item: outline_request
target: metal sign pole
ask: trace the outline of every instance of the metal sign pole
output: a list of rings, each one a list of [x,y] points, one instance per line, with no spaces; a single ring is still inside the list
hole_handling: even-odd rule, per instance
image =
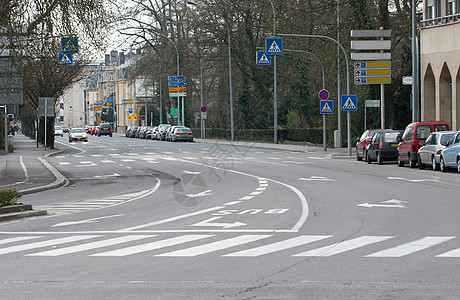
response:
[[[326,126],[326,116],[327,115],[323,114],[323,150],[326,151],[327,151],[327,138],[326,133],[327,135]]]
[[[45,115],[44,113],[45,117],[45,126],[44,131],[45,137],[44,135],[45,146],[45,150],[46,152],[47,140],[47,106],[48,106],[47,102],[47,98],[45,98]]]
[[[5,112],[4,117],[4,133],[5,139],[4,137],[5,147],[5,154],[8,154],[8,130],[7,113],[7,105],[3,106],[0,108],[4,108]]]

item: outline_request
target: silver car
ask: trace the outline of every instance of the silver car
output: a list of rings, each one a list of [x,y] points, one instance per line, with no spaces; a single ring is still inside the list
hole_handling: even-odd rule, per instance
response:
[[[82,140],[83,141],[87,142],[88,140],[87,134],[84,128],[74,128],[69,131],[69,142]]]
[[[423,170],[426,166],[430,166],[434,170],[440,170],[440,155],[442,151],[446,146],[448,141],[452,137],[455,132],[453,131],[440,131],[438,132],[432,132],[428,137],[419,150],[417,155],[419,168]]]

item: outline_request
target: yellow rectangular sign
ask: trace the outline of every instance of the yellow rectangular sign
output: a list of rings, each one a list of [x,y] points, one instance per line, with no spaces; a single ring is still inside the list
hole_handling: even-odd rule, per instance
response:
[[[355,76],[383,76],[387,75],[387,76],[391,75],[391,70],[389,69],[361,69],[359,70],[355,70]]]
[[[186,91],[187,89],[187,87],[169,87],[169,91],[171,92]]]
[[[374,77],[366,77],[362,76],[360,77],[356,76],[355,79],[355,84],[359,85],[366,84],[387,84],[391,83],[391,78],[390,76]]]

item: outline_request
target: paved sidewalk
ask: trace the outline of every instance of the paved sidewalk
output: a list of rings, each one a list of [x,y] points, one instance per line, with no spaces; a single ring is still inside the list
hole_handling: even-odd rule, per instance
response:
[[[21,134],[8,137],[13,139],[14,148],[12,152],[0,158],[6,161],[6,168],[3,172],[3,176],[0,177],[0,189],[8,189],[13,188],[17,190],[22,194],[28,194],[49,189],[58,187],[66,183],[66,178],[61,174],[44,159],[48,156],[60,152],[54,149],[47,149],[45,152],[44,147],[37,147],[36,141]]]

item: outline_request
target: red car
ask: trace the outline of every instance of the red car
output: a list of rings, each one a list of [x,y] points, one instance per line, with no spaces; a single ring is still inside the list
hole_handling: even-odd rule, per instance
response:
[[[418,159],[417,155],[419,150],[422,146],[421,145],[427,138],[432,132],[445,131],[449,131],[450,129],[449,123],[444,121],[426,121],[424,122],[415,122],[408,125],[405,130],[400,143],[398,147],[398,166],[403,167],[405,163],[409,163],[410,168],[415,168],[417,164]]]
[[[367,150],[372,138],[374,134],[375,133],[381,131],[390,130],[388,129],[369,129],[364,132],[361,137],[357,139],[356,148],[356,158],[359,162],[360,161],[364,159],[364,161],[367,161]]]
[[[99,130],[99,126],[92,126],[91,129],[91,135],[97,135]]]

